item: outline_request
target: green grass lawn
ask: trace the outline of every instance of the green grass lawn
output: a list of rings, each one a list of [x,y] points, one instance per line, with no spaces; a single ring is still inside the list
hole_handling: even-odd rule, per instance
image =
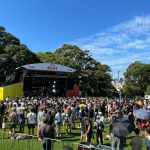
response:
[[[15,141],[14,146],[12,146],[13,144],[12,140],[10,140],[10,135],[6,134],[6,139],[2,140],[2,134],[0,134],[0,150],[11,150],[11,148],[11,145],[14,149],[13,148],[12,150],[41,150],[41,141],[40,141],[35,138],[30,138],[25,140]],[[77,150],[77,143],[80,143],[80,129],[78,128],[73,129],[71,135],[65,135],[65,128],[62,128],[62,137],[57,140],[61,140],[62,141],[54,142],[53,143],[53,150],[62,150],[63,145],[69,145],[74,147],[74,150]],[[104,145],[110,146],[110,143],[109,139],[106,138],[106,135],[108,135],[108,128],[109,124],[108,123],[105,125],[104,136]],[[131,150],[130,142],[132,137],[134,136],[134,133],[130,133],[132,134],[129,134],[127,140],[125,148],[125,150]],[[94,133],[94,138],[91,143],[94,145],[96,144],[96,136]],[[27,125],[25,128],[25,132],[27,135],[28,130],[27,129]],[[144,139],[143,141],[143,150],[147,150],[146,149],[144,145]],[[7,132],[9,132],[9,129],[7,129]],[[77,127],[77,124],[76,125]],[[36,132],[36,129],[35,130]]]

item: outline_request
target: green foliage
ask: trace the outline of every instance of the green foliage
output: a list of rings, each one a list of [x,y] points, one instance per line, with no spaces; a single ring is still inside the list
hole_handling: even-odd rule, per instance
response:
[[[98,95],[105,96],[111,96],[114,92],[114,88],[112,87],[111,80],[110,71],[111,71],[110,67],[106,65],[102,65],[102,64],[91,57],[88,50],[84,51],[82,50],[78,47],[74,45],[64,44],[61,48],[55,49],[57,50],[53,53],[48,52],[44,53],[37,53],[37,56],[42,60],[40,61],[54,63],[63,65],[68,66],[76,70],[77,71],[71,75],[73,76],[71,76],[75,81],[75,83],[81,86],[81,89],[84,95],[95,95],[100,96]]]
[[[7,32],[6,32],[4,27],[0,26],[0,75],[1,73],[0,80],[0,84],[4,84],[12,81],[15,77],[15,68],[21,66],[25,64],[35,63],[40,61],[35,54],[30,51],[27,47],[27,46],[20,44],[20,40],[11,34]]]
[[[39,60],[36,56],[36,55],[31,52],[26,46],[21,44],[22,45],[17,46],[19,45],[10,45],[6,46],[4,50],[14,61],[15,62],[16,62],[17,67],[21,66],[25,64],[36,63],[34,62],[39,62]]]
[[[147,88],[145,92],[145,95],[150,95],[150,85],[148,86],[147,87]]]
[[[143,63],[136,61],[138,62],[135,62],[129,65],[129,66],[126,71],[124,75],[125,75],[125,84],[123,89],[126,94],[127,95],[131,97],[140,96],[144,96],[144,93],[148,85],[150,85],[150,64],[143,64]]]
[[[0,78],[0,82],[2,85],[4,80],[6,82],[10,82],[14,79],[15,73],[15,69],[16,65],[12,58],[10,57],[6,54],[0,54],[0,75],[1,73]]]

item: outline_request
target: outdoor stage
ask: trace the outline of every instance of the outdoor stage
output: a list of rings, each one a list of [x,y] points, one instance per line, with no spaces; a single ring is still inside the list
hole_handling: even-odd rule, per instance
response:
[[[24,96],[71,96],[70,94],[71,93],[78,93],[72,91],[74,86],[74,81],[71,77],[71,74],[76,71],[75,70],[69,67],[56,64],[44,63],[36,63],[38,64],[33,64],[25,65],[21,67],[17,68],[17,80],[18,82],[22,81],[23,83],[23,90]],[[72,96],[78,96],[73,94]]]

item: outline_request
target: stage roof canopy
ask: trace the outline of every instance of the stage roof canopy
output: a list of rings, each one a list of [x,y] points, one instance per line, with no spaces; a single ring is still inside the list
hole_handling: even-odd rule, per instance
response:
[[[42,71],[57,72],[71,73],[75,72],[75,70],[69,67],[57,64],[45,63],[34,63],[36,64],[31,64],[23,65],[22,67],[16,68],[18,69],[23,68],[28,70],[37,71]]]

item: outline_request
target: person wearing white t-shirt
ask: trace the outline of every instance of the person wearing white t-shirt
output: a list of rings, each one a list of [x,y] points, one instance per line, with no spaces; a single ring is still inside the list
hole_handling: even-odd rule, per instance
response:
[[[42,120],[44,116],[43,108],[41,107],[37,115],[37,125],[38,123],[37,132],[37,136],[39,132],[39,129],[42,125]]]
[[[38,128],[40,128],[40,127],[42,124],[42,119],[44,115],[43,109],[41,107],[37,115],[37,117]]]
[[[31,130],[32,128],[32,135],[34,135],[34,131],[36,120],[36,115],[33,111],[33,109],[31,109],[29,113],[27,115],[27,122],[29,131],[28,132],[30,136]]]

